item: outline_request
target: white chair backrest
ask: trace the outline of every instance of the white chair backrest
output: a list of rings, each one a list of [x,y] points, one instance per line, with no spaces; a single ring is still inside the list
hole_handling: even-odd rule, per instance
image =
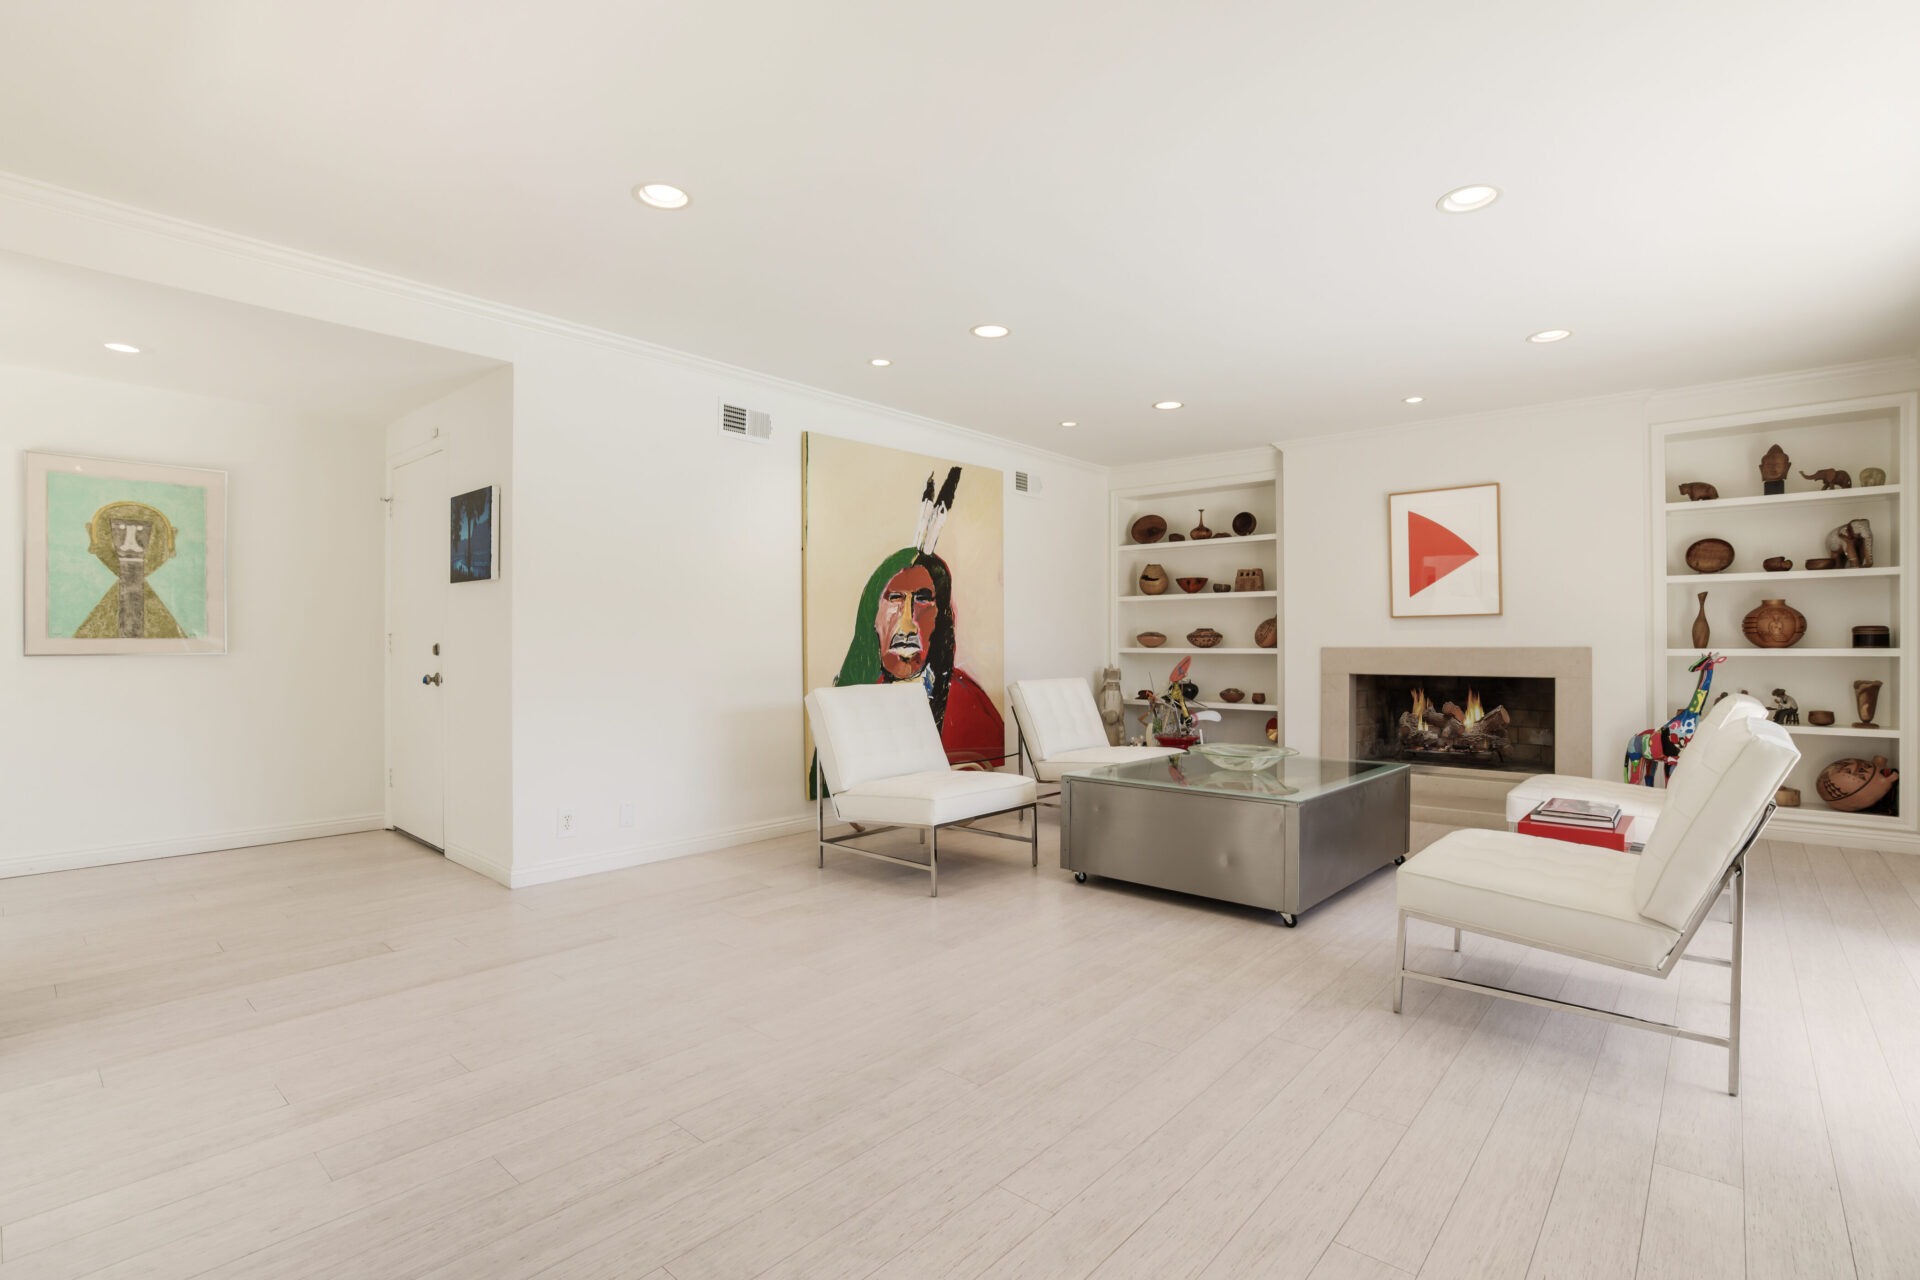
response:
[[[806,706],[820,761],[830,790],[838,794],[872,780],[948,768],[948,762],[923,684],[914,682],[817,688],[806,696]]]
[[[1634,886],[1636,906],[1642,915],[1684,931],[1705,898],[1713,892],[1747,836],[1801,754],[1784,729],[1764,718],[1734,715],[1715,725],[1704,738],[1699,736],[1686,748],[1669,786],[1666,801],[1639,861]]]
[[[1056,678],[1017,681],[1009,686],[1010,699],[1033,759],[1043,761],[1065,752],[1109,745],[1106,730],[1088,683],[1080,678]]]
[[[1769,718],[1768,708],[1753,696],[1743,693],[1734,693],[1709,706],[1701,715],[1696,730],[1695,739],[1736,718]],[[1683,763],[1686,757],[1684,749],[1681,758]]]

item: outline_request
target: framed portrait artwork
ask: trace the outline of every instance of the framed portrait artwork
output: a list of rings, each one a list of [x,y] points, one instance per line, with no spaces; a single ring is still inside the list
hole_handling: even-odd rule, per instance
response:
[[[1390,573],[1390,612],[1393,617],[1496,615],[1502,613],[1501,527],[1498,483],[1388,494]]]
[[[218,654],[226,652],[226,472],[212,470],[31,452],[26,453],[24,651],[28,655]]]

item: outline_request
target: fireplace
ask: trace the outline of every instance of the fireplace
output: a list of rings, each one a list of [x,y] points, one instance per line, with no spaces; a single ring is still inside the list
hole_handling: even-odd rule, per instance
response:
[[[1555,770],[1555,681],[1552,677],[1353,673],[1352,679],[1352,757],[1439,767],[1535,773]]]

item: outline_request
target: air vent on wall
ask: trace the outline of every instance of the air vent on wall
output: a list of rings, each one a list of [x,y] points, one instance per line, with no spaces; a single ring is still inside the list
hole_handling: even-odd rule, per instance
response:
[[[721,407],[721,429],[723,434],[741,439],[764,443],[769,441],[772,435],[770,414],[722,402]]]
[[[1022,470],[1016,470],[1013,474],[1013,486],[1016,493],[1033,498],[1040,498],[1043,488],[1041,477]]]

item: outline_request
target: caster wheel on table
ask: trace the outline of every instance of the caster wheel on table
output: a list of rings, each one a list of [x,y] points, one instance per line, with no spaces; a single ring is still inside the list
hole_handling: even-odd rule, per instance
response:
[[[1394,859],[1394,865],[1399,866],[1405,863],[1407,855],[1403,854],[1398,856]]]
[[[1297,916],[1293,914],[1283,912],[1279,914],[1280,920],[1284,927],[1291,928],[1296,927],[1297,923]]]
[[[1074,878],[1077,883],[1085,884],[1087,880],[1087,874],[1083,872],[1074,872]]]

